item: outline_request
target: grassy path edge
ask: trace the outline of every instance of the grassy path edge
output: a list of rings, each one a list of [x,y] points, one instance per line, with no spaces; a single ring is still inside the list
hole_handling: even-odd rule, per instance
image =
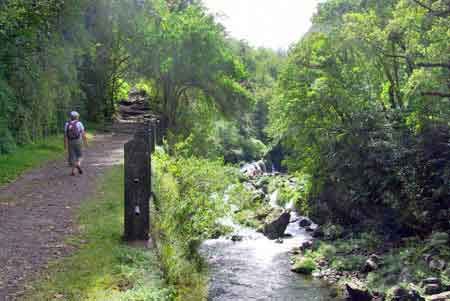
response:
[[[111,169],[100,182],[96,196],[85,202],[77,211],[77,218],[80,234],[66,239],[66,245],[77,249],[72,256],[52,262],[47,270],[34,283],[28,284],[30,293],[22,299],[25,300],[171,300],[172,290],[166,287],[155,253],[151,250],[134,248],[124,245],[121,240],[123,225],[123,165]]]

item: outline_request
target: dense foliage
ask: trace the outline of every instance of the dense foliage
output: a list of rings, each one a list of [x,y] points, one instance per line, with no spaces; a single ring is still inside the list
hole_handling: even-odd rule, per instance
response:
[[[24,1],[8,0],[0,2],[0,37],[2,41],[0,52],[0,153],[11,151],[18,144],[25,144],[57,132],[67,117],[67,112],[75,109],[80,111],[92,121],[101,121],[111,118],[113,113],[113,88],[110,78],[116,71],[112,63],[114,59],[114,35],[111,29],[115,27],[116,19],[112,18],[114,5],[119,3],[108,1]]]
[[[55,133],[62,127],[69,111],[76,110],[81,111],[83,119],[100,123],[114,119],[118,101],[127,97],[128,91],[134,86],[147,92],[152,109],[161,116],[163,124],[174,135],[171,144],[186,138],[197,128],[208,131],[212,121],[219,121],[212,133],[196,133],[199,139],[209,139],[222,129],[220,123],[232,128],[229,117],[239,117],[241,113],[251,109],[253,96],[246,83],[250,76],[240,56],[235,50],[221,25],[196,1],[168,1],[158,0],[136,1],[107,1],[103,0],[87,1],[22,1],[9,0],[0,2],[0,36],[3,42],[0,54],[0,153],[10,152],[17,144],[26,144]],[[227,138],[222,138],[212,150],[198,151],[198,155],[207,155],[212,152],[216,156],[223,156]],[[243,152],[260,147],[248,139],[250,135],[245,136],[245,140],[236,135],[231,139],[239,148],[243,143],[248,145]]]
[[[271,120],[270,133],[273,138],[282,142],[289,154],[285,162],[290,169],[302,171],[311,176],[309,200],[313,215],[321,221],[331,220],[347,224],[356,224],[370,220],[388,227],[377,228],[405,234],[412,231],[426,233],[434,228],[449,229],[449,137],[448,120],[450,116],[450,71],[449,58],[450,16],[449,2],[445,0],[418,1],[412,0],[369,1],[349,0],[330,0],[320,4],[309,33],[291,49],[279,81],[278,95],[270,103]]]
[[[170,157],[160,148],[153,158],[153,170],[154,180],[153,187],[156,197],[154,204],[153,224],[153,237],[157,238],[158,247],[167,281],[171,284],[176,286],[178,294],[177,300],[205,300],[207,295],[205,272],[202,268],[202,262],[197,252],[202,241],[215,235],[218,229],[217,220],[225,215],[227,211],[227,206],[223,201],[226,187],[235,181],[236,175],[234,169],[223,167],[223,162],[182,156]]]

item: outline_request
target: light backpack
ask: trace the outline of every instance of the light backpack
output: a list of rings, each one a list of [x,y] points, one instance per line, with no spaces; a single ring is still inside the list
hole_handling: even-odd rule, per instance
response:
[[[68,124],[66,133],[69,140],[73,140],[80,139],[81,135],[81,131],[79,127],[77,126],[79,121],[72,121],[68,123]]]

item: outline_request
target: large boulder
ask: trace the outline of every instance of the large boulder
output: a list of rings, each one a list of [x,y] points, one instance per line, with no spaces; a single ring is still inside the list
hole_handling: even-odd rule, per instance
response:
[[[431,278],[424,279],[422,282],[422,286],[423,290],[426,295],[435,295],[440,293],[444,290],[440,279],[435,277],[429,277]]]
[[[367,287],[361,283],[355,280],[355,281],[350,282],[346,283],[346,290],[348,294],[349,298],[349,300],[354,301],[371,301],[373,300],[373,296],[369,291]]]
[[[283,237],[285,231],[290,221],[290,216],[291,216],[290,212],[286,211],[284,211],[279,217],[270,222],[265,224],[262,230],[263,234],[270,239],[276,239],[282,237]]]
[[[442,292],[441,287],[439,284],[428,284],[424,286],[424,291],[425,295],[434,295],[438,294]]]

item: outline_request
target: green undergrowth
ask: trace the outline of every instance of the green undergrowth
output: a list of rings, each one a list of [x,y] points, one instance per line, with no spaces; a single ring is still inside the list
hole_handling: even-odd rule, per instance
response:
[[[165,285],[157,257],[152,250],[136,247],[129,247],[120,240],[123,230],[123,167],[116,167],[109,172],[99,186],[97,197],[84,203],[78,213],[78,221],[81,234],[69,239],[65,244],[74,246],[78,249],[72,256],[53,262],[50,266],[48,272],[42,275],[39,280],[32,284],[32,293],[24,300],[106,300],[121,300],[125,301],[140,300],[172,300],[172,290]]]
[[[63,157],[64,151],[63,136],[52,136],[32,144],[30,144],[15,148],[11,153],[0,155],[0,187],[15,180],[26,171],[44,165],[46,162]]]
[[[159,148],[153,157],[154,190],[156,197],[152,211],[152,227],[153,235],[157,243],[160,258],[168,283],[176,287],[177,294],[176,300],[197,301],[206,300],[208,291],[207,285],[208,275],[206,266],[198,252],[201,243],[208,238],[217,237],[221,228],[217,226],[217,220],[226,215],[228,208],[223,199],[226,188],[237,179],[234,169],[230,167],[225,167],[222,161],[214,161],[196,158],[171,157]]]
[[[38,141],[36,142],[17,147],[11,150],[11,152],[6,154],[0,154],[0,187],[14,181],[26,171],[39,167],[50,161],[63,158],[65,154],[64,148],[63,135],[54,135]],[[108,127],[98,124],[93,123],[88,125],[87,129],[89,130],[87,134],[88,139],[92,139],[94,137],[94,133],[105,131]]]
[[[228,192],[230,201],[239,209],[233,216],[235,221],[240,224],[248,227],[255,228],[260,228],[264,223],[264,221],[267,217],[272,212],[272,208],[262,196],[258,195],[254,195],[252,192],[245,188],[242,183],[238,183],[231,188]]]

